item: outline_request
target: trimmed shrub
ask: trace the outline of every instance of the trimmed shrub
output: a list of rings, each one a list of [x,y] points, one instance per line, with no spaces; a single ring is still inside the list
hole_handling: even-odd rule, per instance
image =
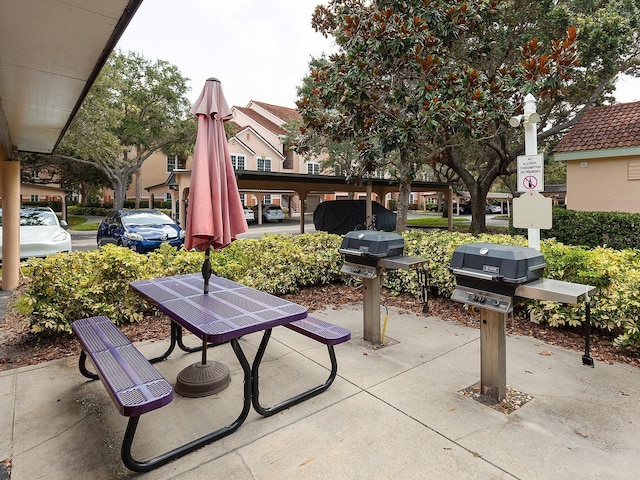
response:
[[[204,253],[178,250],[166,245],[146,256],[120,247],[108,245],[97,250],[54,255],[43,259],[32,259],[25,263],[23,269],[27,276],[26,293],[19,299],[18,308],[28,317],[32,332],[39,334],[52,334],[71,331],[71,322],[79,318],[97,315],[108,315],[118,323],[138,321],[152,308],[128,289],[129,282],[140,279],[199,272],[204,258]],[[343,237],[322,232],[300,235],[266,235],[262,238],[237,240],[227,247],[211,254],[212,267],[216,274],[269,293],[279,295],[298,291],[301,287],[331,283],[345,279],[340,273],[343,260],[338,250]],[[602,247],[592,249],[565,245],[555,240],[544,240],[540,245],[547,265],[544,277],[594,286],[598,289],[591,297],[591,317],[594,327],[614,333],[618,345],[638,348],[640,342],[640,251],[633,249],[618,250]],[[429,290],[433,293],[449,297],[455,287],[455,277],[448,269],[455,248],[465,243],[484,242],[526,246],[527,242],[524,237],[490,234],[474,236],[468,233],[412,230],[405,233],[405,254],[427,258]],[[537,319],[553,327],[566,325],[580,326],[585,318],[585,304],[573,305],[550,302],[528,301],[522,305],[523,310],[533,312]],[[418,296],[421,292],[417,270],[388,271],[383,284],[395,294],[408,293]]]
[[[553,221],[552,229],[541,230],[541,239],[555,239],[559,242],[566,244],[583,246],[593,248],[601,246],[615,249],[640,248],[640,214],[634,213],[610,212],[589,212],[569,210],[557,206],[552,209]],[[510,234],[526,235],[526,230],[513,228],[510,218]]]

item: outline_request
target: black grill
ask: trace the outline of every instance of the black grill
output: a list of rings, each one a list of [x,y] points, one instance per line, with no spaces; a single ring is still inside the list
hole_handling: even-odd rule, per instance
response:
[[[385,232],[370,230],[363,230],[349,232],[344,235],[339,251],[345,258],[346,262],[358,265],[378,267],[382,258],[401,256],[404,250],[404,240],[402,236],[391,232]]]
[[[512,308],[513,298],[518,286],[540,279],[546,266],[544,258],[540,252],[532,248],[488,243],[480,243],[463,245],[457,248],[453,255],[450,267],[455,276],[457,286],[451,299],[461,302],[495,310],[508,311]]]

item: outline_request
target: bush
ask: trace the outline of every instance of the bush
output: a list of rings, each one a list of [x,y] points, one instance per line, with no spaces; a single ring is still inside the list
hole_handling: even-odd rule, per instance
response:
[[[19,300],[17,306],[21,313],[29,317],[30,330],[38,335],[71,332],[71,323],[76,319],[98,315],[107,315],[118,324],[139,321],[150,307],[127,287],[130,282],[141,279],[200,272],[205,253],[181,251],[166,244],[146,256],[121,247],[107,245],[95,250],[53,255],[43,259],[32,259],[26,262],[23,269],[27,277],[26,292]],[[211,254],[212,266],[216,274],[273,294],[282,294],[298,291],[300,287],[333,282],[340,278],[341,255],[337,252],[341,237],[324,233],[290,236],[269,235],[259,239],[238,240],[226,248]]]
[[[99,205],[89,206],[74,205],[72,206],[68,206],[67,210],[69,215],[80,216],[91,216],[106,217],[111,211],[113,207],[107,206],[103,206]]]
[[[28,260],[23,269],[27,276],[26,292],[19,300],[19,308],[29,319],[31,330],[38,334],[70,332],[72,320],[89,316],[106,315],[118,323],[138,321],[151,307],[129,290],[128,283],[135,280],[201,271],[204,253],[173,249],[167,245],[148,255],[141,255],[123,248],[108,245],[97,250],[54,255],[46,258]],[[269,293],[279,295],[298,291],[301,287],[331,283],[341,280],[342,256],[337,252],[343,237],[322,232],[297,235],[266,235],[262,238],[237,240],[227,247],[211,254],[212,267],[216,274]],[[618,250],[602,247],[591,249],[565,245],[554,240],[544,240],[540,245],[547,265],[544,277],[595,286],[597,290],[592,296],[591,318],[594,326],[617,335],[617,345],[640,347],[640,251],[632,249]],[[467,233],[411,230],[405,233],[405,254],[427,258],[429,290],[449,298],[455,287],[455,278],[449,269],[452,254],[459,245],[478,241],[526,246],[525,237],[491,234],[476,236]],[[537,318],[553,327],[566,325],[581,326],[585,317],[585,304],[573,305],[550,302],[528,301],[522,305],[523,310],[533,312]],[[383,284],[395,294],[408,293],[418,296],[421,292],[417,270],[388,271]]]
[[[585,246],[591,248],[603,246],[615,249],[640,248],[640,214],[634,213],[608,212],[589,212],[568,210],[563,207],[556,206],[552,208],[553,222],[552,228],[547,230],[541,230],[541,239],[554,239],[565,244]],[[510,234],[526,235],[526,230],[513,228],[510,218]]]

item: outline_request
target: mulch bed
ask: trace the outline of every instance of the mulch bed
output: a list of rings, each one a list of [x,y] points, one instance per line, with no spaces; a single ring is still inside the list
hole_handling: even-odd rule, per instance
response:
[[[56,337],[39,339],[28,331],[25,318],[21,316],[12,308],[11,303],[0,323],[0,371],[31,365],[78,354],[80,347],[74,336],[70,334]],[[333,284],[325,286],[306,288],[297,293],[285,295],[288,300],[304,305],[311,311],[351,304],[362,305],[362,291],[357,287],[341,284]],[[584,336],[581,329],[563,328],[552,328],[534,323],[516,314],[508,318],[507,325],[507,333],[530,336],[541,340],[549,344],[577,351],[584,351]],[[618,362],[640,367],[640,352],[617,349],[612,343],[612,338],[604,333],[592,331],[590,353],[596,362],[610,363]],[[441,297],[430,297],[428,303],[428,314],[472,328],[479,328],[479,316],[472,311],[465,309],[463,305]],[[146,340],[165,339],[169,337],[169,322],[162,315],[147,315],[142,322],[122,326],[122,330],[133,342]],[[383,288],[381,301],[383,305],[395,307],[405,312],[411,312],[417,315],[424,315],[422,302],[409,295],[392,296]]]

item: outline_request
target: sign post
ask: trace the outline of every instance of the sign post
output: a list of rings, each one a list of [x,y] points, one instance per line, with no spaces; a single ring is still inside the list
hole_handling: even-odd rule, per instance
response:
[[[514,117],[509,121],[514,128],[520,125],[521,120],[524,120],[525,140],[525,155],[518,156],[518,192],[525,192],[522,196],[514,200],[514,226],[518,228],[528,228],[528,246],[540,251],[540,228],[551,228],[551,200],[538,193],[544,191],[544,156],[538,154],[537,141],[537,124],[540,118],[536,111],[536,101],[532,94],[527,94],[524,100],[524,112],[522,116]]]

